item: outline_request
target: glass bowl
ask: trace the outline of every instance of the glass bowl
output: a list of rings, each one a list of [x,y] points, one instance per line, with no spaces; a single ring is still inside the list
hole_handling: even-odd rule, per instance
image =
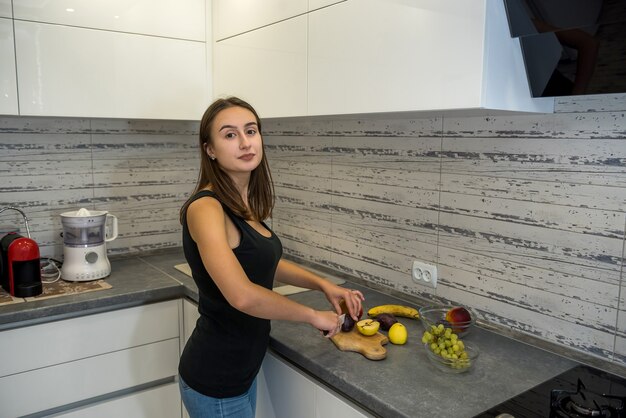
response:
[[[427,306],[419,309],[420,319],[426,331],[430,331],[432,325],[436,326],[442,324],[447,328],[452,328],[452,331],[460,337],[462,337],[468,334],[475,323],[476,316],[474,312],[465,307],[470,314],[470,321],[458,321],[451,323],[446,320],[446,316],[447,312],[456,306]]]
[[[473,369],[479,354],[478,347],[464,342],[465,348],[465,353],[467,353],[467,358],[461,359],[444,358],[439,354],[434,353],[431,349],[429,343],[425,343],[424,346],[428,358],[433,365],[442,372],[449,373],[464,373]]]

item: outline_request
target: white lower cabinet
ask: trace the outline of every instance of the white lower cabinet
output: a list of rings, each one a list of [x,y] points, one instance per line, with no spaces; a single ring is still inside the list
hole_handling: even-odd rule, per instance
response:
[[[262,367],[257,379],[257,399],[256,418],[284,418],[288,417],[309,418],[368,418],[372,416],[345,398],[318,383],[313,379],[270,352],[267,352]],[[199,314],[194,303],[184,299],[183,303],[184,321],[184,337],[185,341],[192,332]],[[188,417],[185,410],[183,416]]]
[[[177,383],[171,383],[156,388],[147,390],[134,394],[117,398],[112,400],[98,403],[84,408],[80,408],[69,412],[56,415],[53,417],[72,418],[102,418],[121,417],[144,418],[170,418],[180,416],[180,395]]]
[[[277,418],[288,417],[311,418],[367,418],[372,416],[353,403],[318,383],[313,379],[268,351],[264,361],[258,385],[259,389],[258,394],[257,418]]]
[[[11,361],[3,361],[0,365],[0,416],[15,417],[33,414],[39,416],[56,414],[60,416],[83,417],[119,416],[172,418],[180,415],[181,405],[175,381],[180,350],[179,314],[181,301],[176,300],[107,312],[4,331],[0,334],[0,353],[11,357]],[[155,408],[156,398],[166,406]]]

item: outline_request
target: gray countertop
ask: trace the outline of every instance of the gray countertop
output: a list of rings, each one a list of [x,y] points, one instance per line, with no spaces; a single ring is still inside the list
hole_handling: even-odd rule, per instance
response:
[[[383,417],[425,417],[440,416],[471,417],[576,365],[574,361],[478,327],[464,338],[480,348],[480,355],[473,370],[463,374],[443,374],[430,364],[420,340],[423,329],[419,321],[405,318],[398,318],[408,328],[409,338],[407,344],[399,346],[387,344],[387,359],[372,362],[358,353],[339,351],[331,341],[321,336],[319,332],[306,324],[284,321],[273,321],[270,347],[276,353],[291,363],[373,413]],[[0,306],[0,331],[44,322],[182,297],[197,300],[197,289],[191,278],[175,269],[174,265],[185,262],[182,251],[176,248],[151,255],[113,260],[112,274],[105,280],[112,285],[111,289],[32,302]],[[366,298],[365,309],[381,304],[395,303],[419,306],[355,283],[344,284],[362,290]],[[317,309],[329,309],[329,304],[320,292],[306,291],[288,297]]]

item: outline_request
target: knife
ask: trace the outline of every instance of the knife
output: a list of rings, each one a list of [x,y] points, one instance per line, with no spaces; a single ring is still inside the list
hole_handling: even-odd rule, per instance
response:
[[[339,316],[340,324],[340,329],[343,324],[345,319],[346,314],[344,313]],[[324,332],[323,330],[323,335],[326,336],[329,332],[325,330]]]

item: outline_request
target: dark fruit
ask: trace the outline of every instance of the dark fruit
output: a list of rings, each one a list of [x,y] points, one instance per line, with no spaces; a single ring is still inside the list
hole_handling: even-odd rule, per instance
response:
[[[355,322],[349,315],[346,315],[344,319],[344,321],[341,328],[341,331],[345,332],[349,332],[350,331],[354,328]]]
[[[390,329],[392,325],[398,322],[396,318],[393,314],[385,313],[384,313],[377,315],[376,320],[380,322],[380,328],[386,331]]]

